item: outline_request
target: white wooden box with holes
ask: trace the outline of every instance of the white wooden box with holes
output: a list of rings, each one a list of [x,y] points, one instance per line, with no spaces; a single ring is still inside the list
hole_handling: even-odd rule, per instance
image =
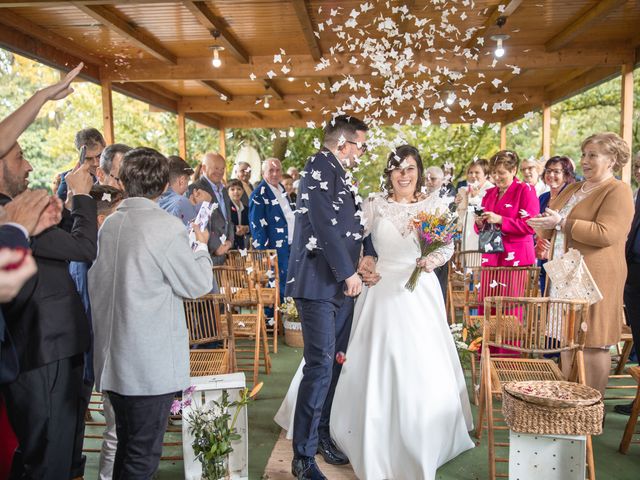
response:
[[[186,480],[200,480],[202,476],[202,470],[200,462],[196,459],[191,446],[193,438],[189,433],[189,425],[186,419],[193,410],[213,400],[219,401],[224,390],[228,391],[230,402],[238,399],[241,391],[246,387],[245,373],[239,372],[230,374],[211,376],[191,377],[191,385],[196,387],[193,393],[192,405],[183,409],[182,433],[183,443],[184,469]],[[247,413],[246,408],[239,414],[236,426],[237,431],[241,439],[232,443],[233,449],[229,459],[231,480],[248,480],[248,428]],[[233,418],[235,409],[230,412]]]
[[[510,431],[509,460],[509,479],[514,480],[584,480],[586,473],[586,436],[541,435],[521,433]]]

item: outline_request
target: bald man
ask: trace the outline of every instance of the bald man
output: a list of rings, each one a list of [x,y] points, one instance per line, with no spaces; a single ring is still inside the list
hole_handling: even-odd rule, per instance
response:
[[[234,232],[234,225],[231,218],[231,202],[227,191],[222,182],[225,173],[226,163],[224,157],[218,153],[212,152],[205,154],[202,163],[202,178],[206,180],[205,184],[211,187],[207,191],[211,194],[214,204],[214,209],[210,217],[209,226],[210,235],[208,243],[209,252],[214,265],[220,265],[224,264],[227,252],[233,246]]]

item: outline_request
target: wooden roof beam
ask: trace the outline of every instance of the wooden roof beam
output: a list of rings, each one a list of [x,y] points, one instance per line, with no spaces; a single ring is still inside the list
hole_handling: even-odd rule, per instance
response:
[[[215,92],[218,96],[224,97],[225,101],[229,101],[233,100],[232,94],[225,89],[219,86],[218,82],[212,81],[204,80],[199,82],[204,86]]]
[[[24,8],[37,7],[60,6],[65,6],[69,4],[69,0],[38,0],[22,1],[0,0],[0,8]],[[120,0],[82,0],[74,2],[76,3],[86,5],[98,5],[123,3],[132,4],[150,4],[175,3],[175,0],[128,0],[124,1]]]
[[[202,125],[220,130],[221,128],[221,121],[220,117],[210,114],[193,113],[185,115],[187,118]]]
[[[284,98],[284,94],[282,92],[275,84],[272,80],[266,79],[264,81],[265,90],[266,89],[268,94],[272,94],[277,99],[281,100]]]
[[[613,67],[595,68],[587,71],[581,75],[572,79],[571,81],[552,90],[545,90],[545,101],[550,104],[556,103],[576,95],[596,86],[614,77],[620,75],[620,67]]]
[[[294,9],[299,21],[307,44],[311,53],[313,60],[317,62],[322,58],[322,54],[319,42],[315,34],[309,13],[307,9],[307,5],[305,0],[292,0]]]
[[[220,34],[220,41],[223,45],[235,58],[240,63],[246,64],[250,62],[250,57],[248,53],[235,36],[229,32],[223,19],[216,16],[210,9],[205,1],[192,1],[184,0],[183,4],[196,18],[205,28],[211,31],[217,30]]]
[[[130,20],[124,18],[112,7],[98,5],[94,6],[74,2],[74,5],[83,12],[102,24],[107,28],[114,31],[137,47],[145,51],[160,60],[174,64],[177,62],[177,56],[164,47],[162,44],[148,33],[140,29]]]
[[[513,14],[522,3],[523,0],[502,0],[493,10],[489,16],[485,21],[482,28],[478,29],[465,44],[464,47],[467,48],[475,47],[478,39],[483,32],[487,32],[490,28],[495,26],[498,18],[502,16],[507,17]]]
[[[569,82],[577,78],[582,76],[586,73],[592,69],[588,67],[586,68],[581,68],[573,69],[563,74],[558,75],[553,82],[545,86],[544,89],[547,92],[555,90]]]
[[[225,102],[214,96],[190,96],[182,97],[180,104],[180,109],[186,112],[235,112],[256,110],[256,96],[236,96],[232,102]],[[290,111],[294,110],[301,111],[307,108],[318,110],[329,108],[345,104],[350,105],[351,94],[339,94],[330,99],[327,95],[287,95],[281,100],[274,98],[270,99],[270,111]],[[544,98],[540,89],[531,89],[527,95],[519,93],[508,93],[496,94],[486,93],[470,95],[459,95],[459,99],[468,99],[472,106],[478,107],[485,103],[491,108],[494,103],[499,103],[506,100],[515,104],[525,102],[542,102]],[[435,97],[424,100],[427,108],[440,100]],[[379,102],[370,106],[371,110],[380,109],[384,110],[388,108]],[[407,109],[409,108],[392,105],[388,107],[396,110]]]
[[[627,2],[627,0],[599,0],[594,6],[571,21],[561,29],[559,33],[545,43],[545,48],[549,51],[556,51],[562,48],[595,24],[604,20],[606,16],[614,10]]]
[[[295,110],[291,110],[290,113],[290,115],[294,118],[298,120],[302,119],[302,115],[299,111]]]
[[[635,51],[625,44],[585,48],[571,48],[553,52],[546,52],[543,47],[514,46],[509,48],[509,53],[493,67],[494,59],[491,49],[484,49],[476,62],[462,57],[452,57],[444,59],[439,55],[424,53],[416,56],[415,65],[407,69],[407,73],[417,73],[420,64],[429,65],[432,69],[437,65],[446,66],[450,69],[489,72],[494,75],[513,68],[507,65],[517,65],[521,70],[528,69],[592,67],[609,65],[618,66],[635,61]],[[179,58],[177,65],[168,65],[155,61],[129,62],[125,65],[111,64],[109,70],[110,79],[114,81],[120,80],[124,81],[201,80],[247,79],[252,74],[261,79],[268,78],[268,72],[273,69],[273,56],[254,56],[251,64],[239,64],[227,61],[221,68],[216,69],[210,68],[210,58]],[[291,76],[299,78],[314,78],[341,77],[345,75],[372,75],[372,68],[364,62],[354,65],[349,63],[350,55],[336,55],[326,69],[316,70],[316,63],[306,56],[292,55],[290,59]]]
[[[256,111],[248,111],[249,115],[258,120],[262,120],[264,119],[264,115]]]

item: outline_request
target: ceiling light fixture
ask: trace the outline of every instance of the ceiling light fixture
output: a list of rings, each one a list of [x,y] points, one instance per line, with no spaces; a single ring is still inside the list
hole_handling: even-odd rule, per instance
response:
[[[506,34],[497,34],[490,37],[493,40],[497,42],[496,47],[494,51],[494,56],[497,58],[502,58],[505,54],[505,50],[503,44],[504,41],[510,38],[510,36]],[[495,24],[501,29],[507,20],[507,16],[499,16]]]
[[[293,127],[290,127],[288,134],[290,138],[294,137],[295,133]]]
[[[220,68],[222,64],[222,61],[220,57],[219,53],[225,49],[222,45],[214,45],[210,47],[213,51],[212,66],[215,68]],[[210,33],[216,41],[220,36],[220,32],[217,30],[215,30]]]
[[[295,79],[295,77],[289,77],[287,79],[289,82],[293,82]]]
[[[263,105],[265,109],[269,109],[270,107],[269,99],[271,98],[271,95],[263,95],[264,103]]]
[[[457,97],[455,93],[453,91],[449,91],[448,90],[447,95],[445,102],[448,106],[452,106],[455,102]]]

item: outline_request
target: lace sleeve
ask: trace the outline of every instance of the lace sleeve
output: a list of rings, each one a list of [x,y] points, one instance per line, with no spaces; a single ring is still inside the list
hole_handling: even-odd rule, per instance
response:
[[[433,252],[426,256],[427,262],[432,269],[439,267],[447,263],[447,262],[452,256],[454,252],[454,245],[452,242],[437,249]]]
[[[362,221],[364,228],[364,237],[370,235],[373,228],[373,224],[375,216],[375,207],[376,199],[380,197],[376,194],[372,194],[362,203]]]

